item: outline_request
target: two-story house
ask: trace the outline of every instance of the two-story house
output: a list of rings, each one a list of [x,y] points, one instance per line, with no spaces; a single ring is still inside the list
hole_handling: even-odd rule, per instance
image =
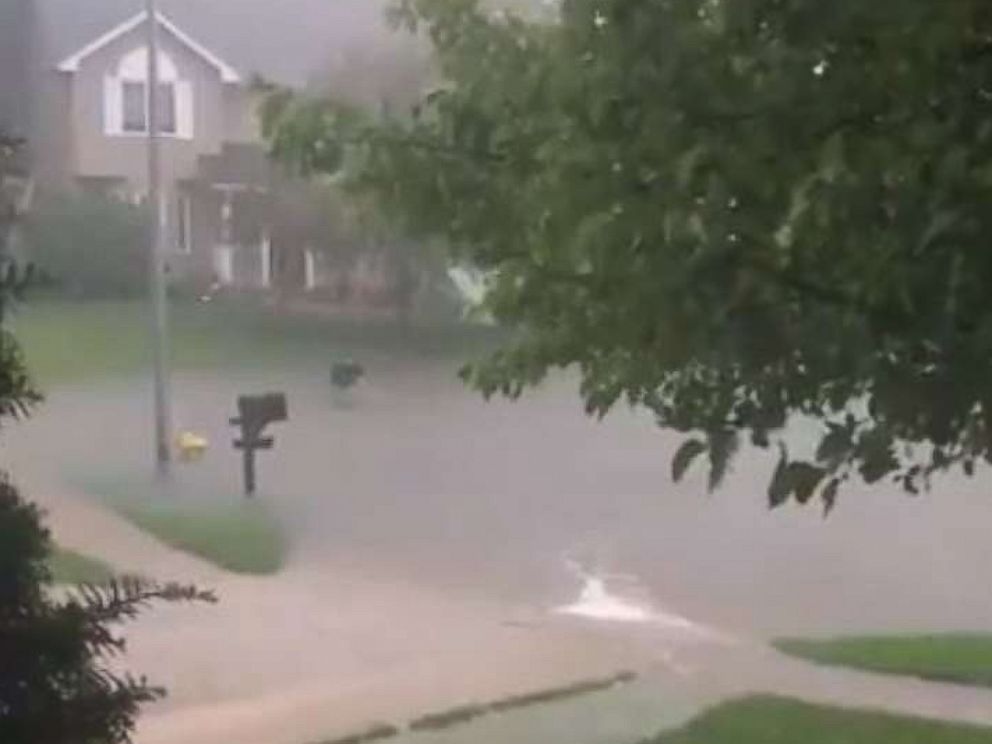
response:
[[[319,76],[339,48],[356,43],[380,43],[385,36],[379,1],[354,0],[159,0],[161,11],[151,20],[138,0],[36,0],[40,74],[32,127],[35,175],[42,190],[87,189],[133,201],[143,200],[148,191],[146,149],[150,95],[157,97],[162,139],[163,195],[170,270],[177,275],[236,287],[265,289],[283,281],[310,290],[321,282],[320,252],[313,250],[305,230],[280,230],[279,200],[274,192],[287,184],[266,157],[256,118],[257,103],[251,82],[255,75],[300,87]],[[157,22],[159,84],[154,92],[148,86],[148,23]]]

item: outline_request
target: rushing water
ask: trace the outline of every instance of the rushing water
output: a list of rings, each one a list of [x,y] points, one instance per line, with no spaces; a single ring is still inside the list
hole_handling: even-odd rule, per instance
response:
[[[271,373],[190,375],[177,378],[177,427],[204,437],[210,445],[202,461],[177,467],[168,498],[207,500],[240,499],[240,466],[228,422],[239,392],[287,391],[291,419],[272,428],[276,448],[259,455],[260,498],[285,519],[294,547],[290,562],[329,582],[339,566],[446,591],[525,608],[528,617],[610,625],[626,638],[658,633],[658,638],[730,642],[769,635],[897,629],[986,628],[992,626],[992,595],[983,589],[973,567],[992,564],[992,541],[986,539],[992,504],[984,492],[984,478],[939,480],[933,493],[912,501],[893,489],[849,489],[828,521],[814,508],[767,511],[764,493],[774,458],[744,451],[721,492],[705,496],[705,463],[699,462],[686,483],[672,484],[668,467],[679,438],[658,430],[645,415],[620,410],[601,423],[584,418],[572,387],[560,381],[517,403],[485,403],[453,381],[450,371],[431,367],[384,367],[369,363],[369,381],[346,408],[335,404],[320,366]],[[21,478],[42,474],[46,482],[103,483],[140,493],[149,469],[148,392],[144,384],[122,383],[54,392],[37,418],[10,431],[3,444],[9,466]],[[669,671],[626,687],[559,704],[481,720],[464,729],[408,737],[415,744],[560,742],[598,744],[633,741],[655,728],[685,719],[699,702],[684,683],[694,660],[674,656]],[[112,433],[112,437],[80,436],[77,421]]]
[[[605,579],[589,575],[585,580],[578,599],[574,602],[563,605],[556,609],[557,613],[605,621],[645,623],[653,620],[657,617],[651,610],[611,594],[607,589]],[[676,622],[687,627],[693,626],[688,620],[672,617]]]
[[[890,487],[846,489],[836,512],[825,521],[816,508],[767,511],[764,494],[774,456],[744,451],[722,490],[705,496],[705,462],[697,463],[686,484],[672,484],[668,464],[680,438],[657,429],[648,416],[620,410],[600,423],[583,416],[573,386],[561,381],[517,402],[485,402],[459,385],[449,367],[396,365],[368,362],[368,382],[348,408],[334,406],[322,366],[260,373],[181,376],[176,380],[176,426],[203,435],[211,444],[203,461],[177,470],[195,498],[238,499],[240,470],[229,424],[237,393],[283,389],[289,396],[290,420],[272,428],[276,448],[259,456],[260,495],[284,516],[294,535],[294,561],[374,564],[415,580],[518,601],[582,617],[687,628],[694,624],[747,634],[992,626],[992,595],[976,589],[974,567],[992,562],[986,527],[992,520],[992,501],[984,497],[984,474],[972,481],[952,477],[937,482],[934,492],[914,501]],[[54,391],[37,419],[9,434],[5,444],[14,472],[53,472],[110,482],[148,469],[148,392],[144,384],[109,384],[89,389]],[[113,448],[101,437],[81,437],[66,421],[91,422],[115,433]]]

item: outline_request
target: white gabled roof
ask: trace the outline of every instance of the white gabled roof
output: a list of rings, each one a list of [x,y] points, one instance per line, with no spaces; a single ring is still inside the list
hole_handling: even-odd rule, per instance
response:
[[[147,11],[141,11],[71,55],[57,65],[58,71],[74,73],[78,71],[81,62],[87,57],[143,24],[147,18]],[[158,23],[184,45],[207,62],[219,72],[222,80],[227,83],[237,83],[242,80],[237,71],[184,32],[160,12],[156,12]]]

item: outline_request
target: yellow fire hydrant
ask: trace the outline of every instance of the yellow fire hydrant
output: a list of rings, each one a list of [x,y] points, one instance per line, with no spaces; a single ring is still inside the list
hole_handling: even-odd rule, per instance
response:
[[[185,462],[194,462],[200,460],[203,456],[208,446],[207,439],[192,432],[184,431],[177,436],[176,443],[180,461]]]

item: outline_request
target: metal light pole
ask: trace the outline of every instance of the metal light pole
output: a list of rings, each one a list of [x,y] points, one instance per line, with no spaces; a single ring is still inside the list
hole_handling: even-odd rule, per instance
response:
[[[149,272],[153,327],[152,334],[154,378],[154,425],[156,465],[160,474],[168,474],[171,457],[171,426],[168,363],[168,323],[165,266],[165,215],[161,173],[161,146],[159,113],[158,24],[155,0],[146,0],[147,28],[147,121],[148,198],[151,215],[150,224],[150,241]]]

